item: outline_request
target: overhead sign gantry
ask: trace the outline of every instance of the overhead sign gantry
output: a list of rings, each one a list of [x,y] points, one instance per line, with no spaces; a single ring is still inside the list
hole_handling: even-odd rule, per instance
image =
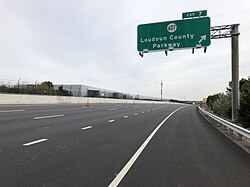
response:
[[[220,26],[210,27],[210,19],[207,15],[207,10],[203,10],[199,11],[189,12],[182,13],[182,20],[171,21],[155,23],[138,25],[137,30],[137,50],[139,51],[139,55],[143,58],[144,53],[151,52],[160,51],[164,50],[166,55],[167,55],[169,51],[192,48],[192,54],[195,48],[204,48],[204,52],[206,52],[206,47],[210,45],[212,39],[231,38],[232,72],[232,121],[237,124],[239,121],[238,114],[237,110],[239,109],[239,34],[240,34],[238,30],[239,24],[226,25]]]

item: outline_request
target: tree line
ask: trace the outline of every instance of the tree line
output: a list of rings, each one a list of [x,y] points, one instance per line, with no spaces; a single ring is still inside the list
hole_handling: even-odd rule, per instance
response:
[[[2,93],[6,93],[25,94],[29,94],[46,95],[52,95],[69,96],[73,96],[72,92],[65,89],[64,89],[62,85],[57,88],[59,89],[55,89],[53,83],[49,81],[45,81],[40,84],[31,84],[21,85],[17,84],[17,85],[11,87],[6,85],[0,85],[0,92]]]
[[[208,96],[206,103],[209,107],[212,112],[224,118],[230,119],[232,118],[232,114],[231,109],[232,111],[231,102],[232,88],[232,84],[230,81],[229,84],[227,88],[225,93],[219,93],[212,95]],[[250,126],[250,78],[246,79],[242,78],[239,83],[240,97],[240,106],[238,110],[240,123],[244,126],[242,127],[249,128]]]

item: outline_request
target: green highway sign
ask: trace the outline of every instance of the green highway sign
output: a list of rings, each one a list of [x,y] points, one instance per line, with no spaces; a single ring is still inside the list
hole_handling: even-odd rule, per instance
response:
[[[187,19],[172,21],[147,24],[138,25],[137,30],[138,37],[137,50],[140,52],[144,52],[164,50],[170,50],[190,48],[197,48],[209,46],[211,42],[210,35],[210,17],[202,17],[204,18]]]
[[[207,16],[207,10],[203,10],[199,11],[189,12],[182,13],[182,17],[183,19],[188,18],[192,18],[196,17]]]

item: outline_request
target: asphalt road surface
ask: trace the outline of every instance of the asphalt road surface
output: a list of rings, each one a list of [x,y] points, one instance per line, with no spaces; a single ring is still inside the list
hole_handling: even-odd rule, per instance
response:
[[[77,104],[67,105],[0,105],[0,187],[21,186],[27,187],[32,186],[52,187],[59,186],[103,187],[108,186],[144,187],[189,186],[225,186],[250,187],[250,155],[228,139],[203,119],[197,111],[195,106],[168,104],[98,104],[88,107]]]

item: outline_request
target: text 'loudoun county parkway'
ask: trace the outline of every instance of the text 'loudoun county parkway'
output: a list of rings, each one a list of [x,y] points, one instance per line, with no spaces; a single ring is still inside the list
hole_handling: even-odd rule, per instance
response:
[[[183,43],[183,40],[193,40],[195,36],[194,34],[186,34],[182,35],[172,35],[160,37],[148,37],[140,38],[140,43],[143,44],[151,45],[152,49],[172,48],[180,48],[181,42],[182,41]]]

